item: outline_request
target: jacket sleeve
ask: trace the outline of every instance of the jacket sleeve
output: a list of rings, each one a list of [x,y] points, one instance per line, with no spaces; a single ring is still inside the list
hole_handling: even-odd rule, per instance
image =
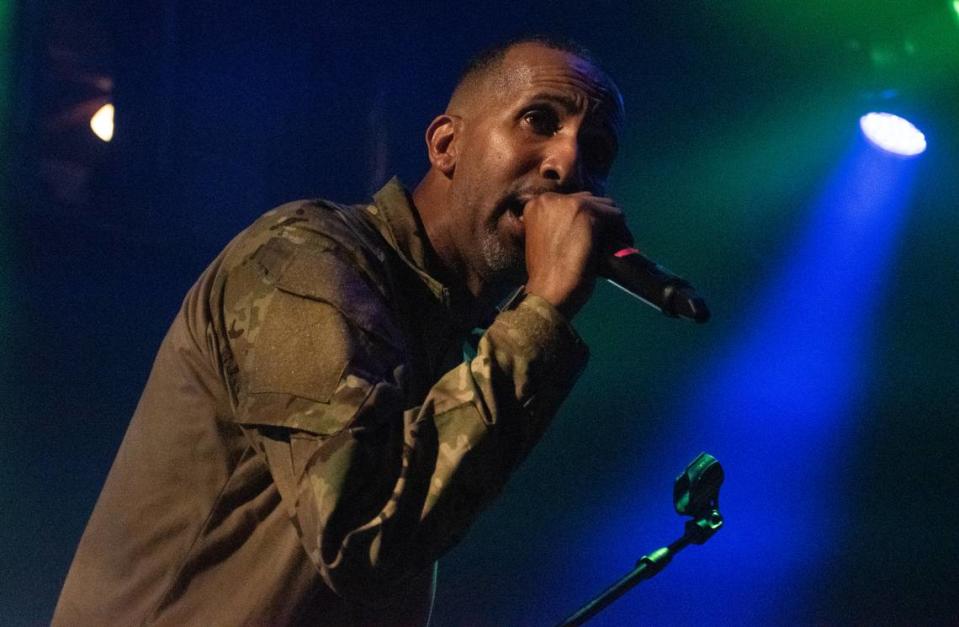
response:
[[[424,569],[461,538],[477,514],[500,492],[510,473],[536,443],[585,364],[589,352],[563,317],[548,302],[529,294],[515,309],[500,313],[479,341],[476,356],[442,375],[422,399],[409,399],[410,363],[388,303],[362,272],[333,251],[315,249],[304,257],[301,250],[283,261],[281,271],[271,271],[269,258],[257,268],[243,267],[227,277],[224,297],[225,369],[235,405],[234,417],[266,462],[307,553],[328,585],[343,597],[372,604]],[[313,281],[297,281],[301,269]]]

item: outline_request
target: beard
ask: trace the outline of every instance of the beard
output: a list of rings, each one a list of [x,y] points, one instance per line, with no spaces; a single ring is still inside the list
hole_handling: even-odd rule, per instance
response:
[[[481,235],[481,249],[485,264],[489,272],[488,278],[498,283],[503,282],[523,282],[525,275],[525,254],[522,248],[503,241],[502,235],[497,232],[496,224],[488,224]]]
[[[509,208],[509,203],[514,202],[515,194],[507,193],[492,202],[483,194],[475,193],[484,189],[481,185],[464,184],[453,189],[451,204],[456,214],[463,216],[468,220],[481,216],[487,216],[473,224],[471,242],[462,244],[461,251],[469,252],[471,247],[473,254],[464,257],[475,272],[492,292],[498,292],[509,287],[514,287],[526,281],[525,247],[523,241],[508,234],[509,229],[502,223]]]

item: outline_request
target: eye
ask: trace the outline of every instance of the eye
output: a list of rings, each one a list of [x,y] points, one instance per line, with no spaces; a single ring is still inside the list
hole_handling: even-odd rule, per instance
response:
[[[559,117],[554,110],[547,108],[534,108],[525,112],[522,118],[524,122],[534,133],[542,135],[554,135],[561,127],[559,121]]]

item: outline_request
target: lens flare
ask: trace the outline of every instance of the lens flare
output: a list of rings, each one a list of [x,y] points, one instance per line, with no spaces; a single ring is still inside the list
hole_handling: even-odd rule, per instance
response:
[[[927,146],[925,135],[906,119],[889,113],[872,112],[865,115],[860,119],[860,126],[866,138],[876,147],[891,154],[907,157],[917,156],[925,151]]]

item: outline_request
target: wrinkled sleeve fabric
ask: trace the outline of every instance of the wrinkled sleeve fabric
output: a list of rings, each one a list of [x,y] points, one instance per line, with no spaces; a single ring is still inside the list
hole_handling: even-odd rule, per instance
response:
[[[310,245],[290,251],[289,240],[268,240],[225,278],[223,297],[226,368],[236,407],[234,418],[266,461],[306,552],[329,587],[347,599],[374,604],[427,567],[462,536],[477,514],[500,492],[508,476],[538,440],[584,366],[589,352],[565,319],[548,302],[529,294],[514,309],[499,314],[480,340],[475,357],[444,373],[422,399],[409,399],[410,362],[388,297],[369,274],[333,242],[316,236]]]

